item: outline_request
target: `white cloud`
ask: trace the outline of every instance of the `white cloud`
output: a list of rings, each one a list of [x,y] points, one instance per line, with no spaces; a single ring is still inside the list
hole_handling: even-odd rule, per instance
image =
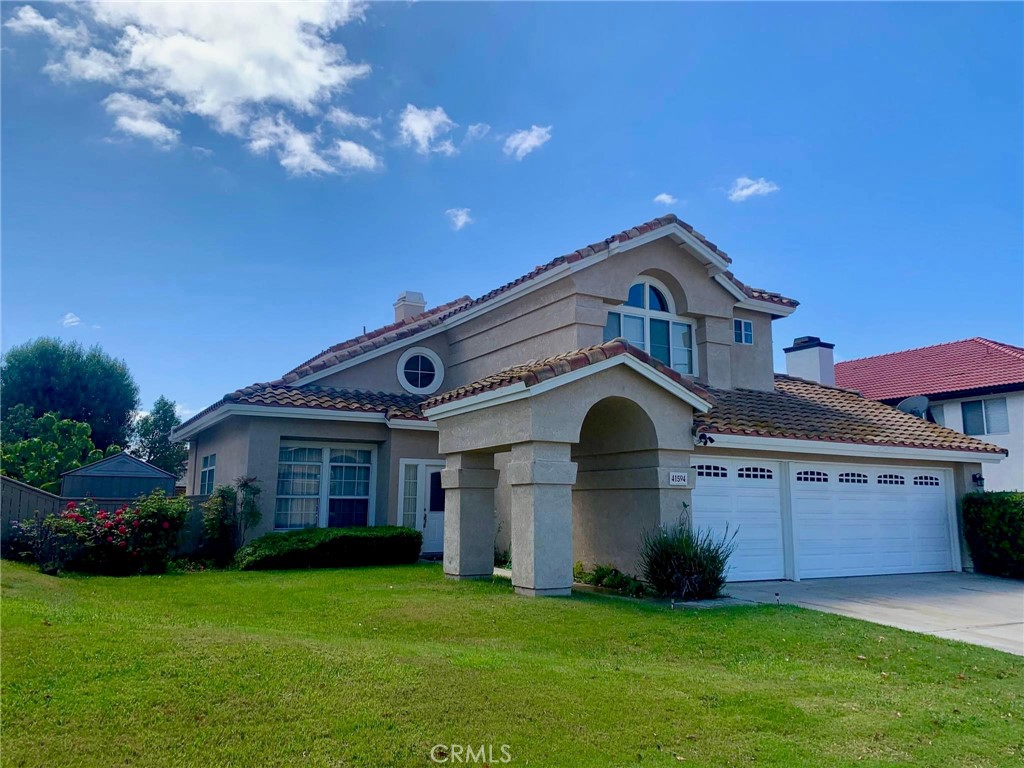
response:
[[[356,81],[369,75],[370,65],[349,60],[345,48],[330,39],[337,28],[363,17],[363,0],[328,0],[324,2],[266,2],[247,4],[242,12],[237,4],[94,0],[70,5],[82,20],[74,28],[56,18],[45,18],[31,6],[22,6],[4,24],[13,33],[39,33],[49,38],[54,55],[44,69],[55,80],[107,83],[114,86],[104,105],[114,117],[116,130],[148,138],[162,148],[177,143],[180,134],[161,120],[173,112],[194,114],[209,121],[214,128],[258,146],[266,142],[268,116],[284,112],[291,126],[301,117],[317,119],[325,109],[334,121],[349,121],[347,126],[371,130],[370,120],[341,109],[334,101]],[[327,171],[320,133],[277,129],[281,163],[295,173]]]
[[[431,109],[422,109],[408,103],[401,115],[399,123],[399,138],[404,145],[413,146],[419,154],[427,154],[431,152],[439,152],[449,156],[458,153],[450,139],[440,139],[458,125],[451,120],[442,107],[438,106]]]
[[[202,146],[192,146],[191,149],[194,154],[199,157],[206,158],[213,156],[214,154],[213,150]]]
[[[341,168],[346,169],[375,171],[383,168],[383,161],[368,148],[358,143],[346,140],[337,140],[331,153]]]
[[[168,102],[153,103],[129,94],[120,92],[111,94],[103,102],[106,111],[115,118],[115,128],[123,133],[149,140],[159,147],[166,149],[178,143],[179,132],[162,123],[162,118],[176,113],[177,109]]]
[[[295,127],[281,112],[275,116],[260,118],[253,123],[250,130],[249,149],[257,154],[263,154],[273,149],[281,164],[290,175],[311,175],[335,172],[335,168],[320,154],[317,148],[317,135],[310,133],[305,133]]]
[[[660,193],[654,197],[653,202],[664,205],[669,206],[676,204],[678,201],[676,197],[668,193]]]
[[[470,213],[470,209],[466,208],[453,208],[445,211],[445,215],[451,220],[452,227],[455,231],[459,231],[469,224],[473,223]]]
[[[65,328],[76,327],[82,325],[82,320],[78,315],[72,312],[68,312],[62,317],[61,323]]]
[[[3,25],[16,34],[41,33],[47,37],[55,44],[62,47],[69,46],[83,46],[89,43],[89,33],[84,24],[80,22],[74,27],[64,26],[57,18],[45,18],[31,6],[21,6]]]
[[[354,128],[365,131],[373,132],[375,128],[380,122],[380,118],[372,118],[365,116],[357,115],[342,107],[333,107],[328,112],[326,116],[327,120],[341,129]]]
[[[735,202],[742,202],[753,196],[764,196],[779,191],[780,187],[777,184],[762,177],[755,180],[747,177],[740,177],[736,179],[728,193],[728,200]]]
[[[514,156],[516,160],[521,160],[528,154],[542,146],[550,140],[552,126],[543,127],[534,125],[530,129],[516,131],[506,139],[503,150],[506,155]]]
[[[469,126],[465,135],[464,142],[470,142],[480,140],[487,136],[491,129],[490,125],[486,123],[474,123]]]
[[[48,63],[42,70],[57,80],[80,80],[109,83],[116,83],[123,80],[123,86],[134,86],[138,84],[133,79],[124,77],[124,63],[121,59],[106,51],[92,48],[84,53],[74,50],[66,51],[61,60]]]

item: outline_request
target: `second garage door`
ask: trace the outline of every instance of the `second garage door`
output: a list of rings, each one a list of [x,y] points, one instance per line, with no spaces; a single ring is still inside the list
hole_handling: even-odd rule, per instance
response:
[[[954,568],[950,540],[950,524],[945,473],[941,471],[898,467],[826,464],[794,464],[791,468],[792,507],[797,569],[800,578],[807,578],[946,571]]]

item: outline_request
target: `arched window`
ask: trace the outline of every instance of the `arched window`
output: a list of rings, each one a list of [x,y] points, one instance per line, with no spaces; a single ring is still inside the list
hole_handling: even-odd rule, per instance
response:
[[[689,375],[696,375],[695,358],[693,352],[694,321],[677,316],[670,292],[663,284],[652,278],[644,277],[633,283],[621,311],[609,311],[604,334],[605,341],[621,337],[679,373]]]

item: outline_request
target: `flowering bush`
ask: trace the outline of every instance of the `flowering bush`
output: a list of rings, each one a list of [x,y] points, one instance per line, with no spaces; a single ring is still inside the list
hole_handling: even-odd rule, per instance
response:
[[[49,572],[60,569],[75,570],[111,575],[123,575],[164,572],[172,549],[191,506],[189,501],[183,497],[168,498],[160,490],[111,512],[99,510],[94,501],[70,502],[60,514],[49,516],[37,524],[38,530],[26,532],[27,525],[22,527],[23,541],[48,542],[46,553],[37,548],[33,555],[42,569]]]

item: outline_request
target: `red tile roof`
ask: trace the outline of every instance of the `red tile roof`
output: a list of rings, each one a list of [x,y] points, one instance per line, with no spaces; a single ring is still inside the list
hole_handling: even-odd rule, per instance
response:
[[[955,450],[992,454],[1007,453],[1004,449],[900,411],[888,405],[862,397],[856,393],[792,377],[776,374],[774,392],[709,388],[715,406],[709,414],[694,414],[694,425],[712,433],[884,446]],[[827,447],[822,447],[822,453],[828,453]]]
[[[1006,454],[1004,449],[926,421],[853,392],[776,374],[775,391],[705,389],[620,339],[611,342],[511,367],[468,385],[427,399],[415,395],[334,388],[309,385],[299,387],[270,383],[255,384],[231,393],[181,425],[180,430],[227,404],[238,404],[380,414],[389,419],[426,420],[422,410],[521,382],[528,387],[625,353],[658,370],[714,406],[709,414],[694,413],[694,426],[712,433],[884,446],[924,448]]]
[[[272,383],[257,383],[227,394],[223,398],[186,421],[176,429],[180,430],[227,404],[236,404],[277,407],[305,408],[346,412],[373,413],[382,414],[388,419],[408,419],[426,421],[419,408],[422,397],[408,394],[346,389],[309,385],[297,387]]]
[[[469,384],[427,399],[422,406],[425,410],[444,404],[522,382],[528,387],[556,377],[620,355],[629,355],[659,371],[705,400],[710,399],[706,390],[650,356],[645,352],[622,339],[615,339],[602,344],[507,368]]]
[[[397,340],[409,337],[436,326],[453,316],[485,303],[524,283],[534,279],[563,264],[571,264],[607,251],[613,244],[626,242],[671,224],[677,224],[730,264],[730,257],[690,225],[671,213],[632,228],[554,259],[535,268],[530,272],[475,299],[465,296],[425,312],[404,322],[391,324],[332,346],[288,372],[278,382],[290,383]],[[750,299],[794,309],[799,303],[778,293],[748,286],[742,282],[729,270],[722,274]]]
[[[934,395],[1024,384],[1024,348],[976,337],[969,339],[842,362],[835,364],[835,376],[837,385],[858,391],[866,397],[878,400],[895,400],[917,395]]]

